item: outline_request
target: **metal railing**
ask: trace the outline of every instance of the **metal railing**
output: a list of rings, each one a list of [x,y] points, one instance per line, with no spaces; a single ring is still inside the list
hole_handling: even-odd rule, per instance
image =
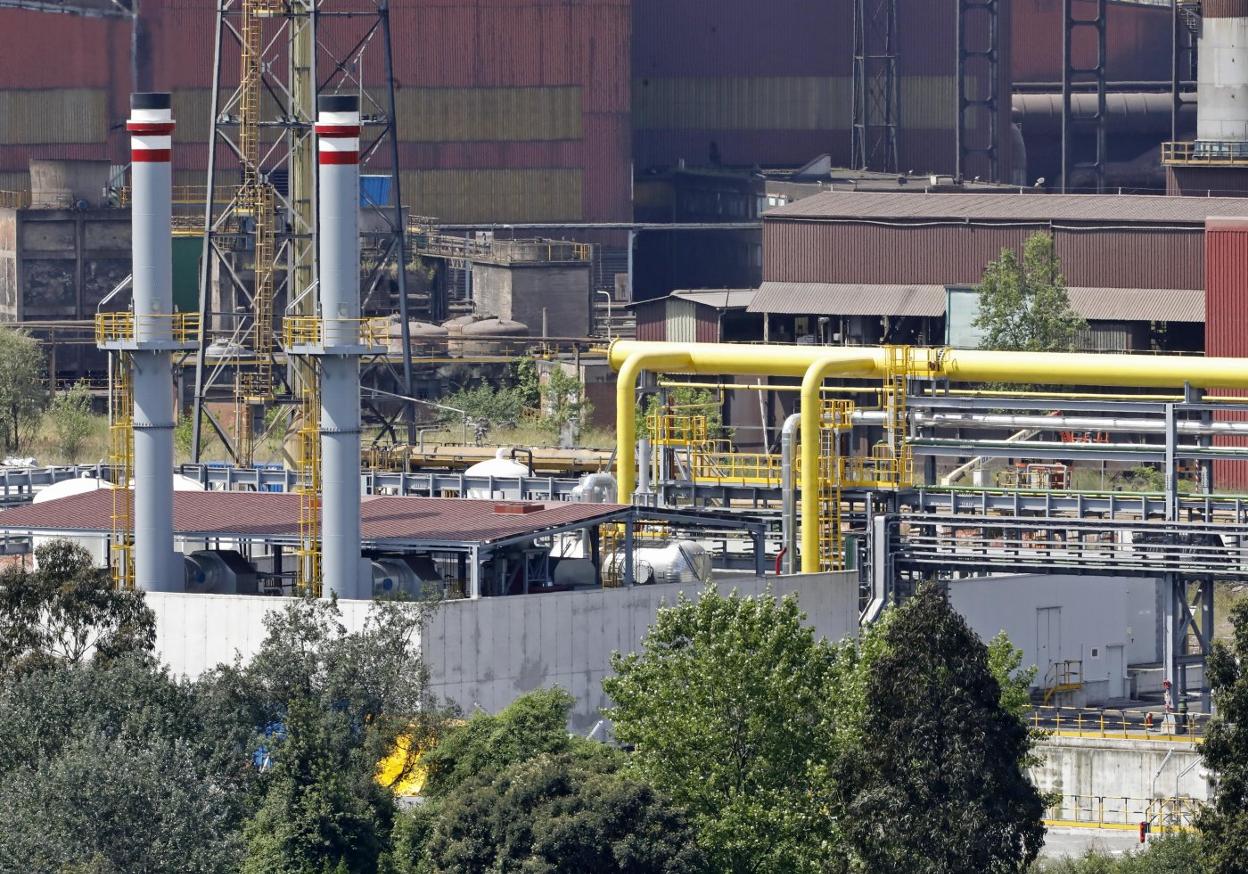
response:
[[[322,344],[326,326],[345,328],[343,332],[355,337],[354,343],[362,346],[387,347],[390,341],[391,322],[388,318],[324,319],[313,316],[287,316],[283,321],[282,330],[283,344],[287,349],[297,346],[318,346]]]
[[[176,342],[185,343],[196,342],[200,322],[199,313],[148,314],[137,317],[129,311],[97,313],[95,321],[95,336],[97,344],[136,340],[136,329],[146,337],[153,334],[167,336]]]
[[[1190,142],[1168,141],[1162,143],[1162,163],[1168,165],[1229,166],[1248,166],[1248,144],[1241,142],[1226,142],[1210,141]]]
[[[1209,714],[1197,712],[1180,713],[1166,712],[1162,707],[1155,710],[1120,710],[1049,706],[1037,706],[1028,714],[1027,721],[1031,728],[1059,736],[1119,740],[1140,740],[1197,743],[1202,739],[1210,718]]]
[[[1152,832],[1184,831],[1194,829],[1196,817],[1204,805],[1200,800],[1186,797],[1154,798],[1149,799],[1126,797],[1079,795],[1062,795],[1056,803],[1045,810],[1045,821],[1048,826],[1129,830],[1138,829],[1140,823],[1148,823]]]
[[[426,224],[427,219],[420,217],[409,217],[407,230],[412,239],[412,249],[426,255],[468,261],[486,261],[506,264],[526,262],[542,263],[551,262],[588,262],[592,260],[592,245],[566,240],[534,239],[503,239],[464,237],[440,233]]]

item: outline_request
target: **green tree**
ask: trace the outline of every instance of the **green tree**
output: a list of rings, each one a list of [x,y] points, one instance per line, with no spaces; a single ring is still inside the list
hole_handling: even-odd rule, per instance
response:
[[[986,268],[978,293],[979,313],[973,324],[984,333],[980,348],[990,350],[1036,351],[1053,352],[1073,350],[1078,333],[1087,327],[1086,321],[1072,310],[1051,234],[1039,232],[1026,239],[1021,261],[1013,249],[1003,249],[999,258]]]
[[[712,587],[695,601],[681,596],[676,605],[660,610],[638,653],[612,656],[614,675],[603,686],[614,705],[608,712],[619,741],[634,748],[627,773],[651,785],[689,811],[699,842],[717,872],[827,871],[838,865],[835,812],[828,804],[825,782],[839,754],[824,704],[836,687],[834,649],[815,638],[793,598],[722,596]]]
[[[405,732],[433,735],[441,717],[427,691],[427,674],[416,649],[415,636],[431,607],[424,603],[378,602],[359,633],[346,632],[337,603],[308,599],[266,618],[267,637],[245,672],[267,728],[264,745],[272,766],[261,778],[262,801],[246,828],[248,855],[245,872],[376,871],[385,848],[394,814],[393,796],[373,779],[377,762],[393,749],[398,736]]]
[[[557,754],[568,752],[576,745],[600,746],[569,735],[567,730],[568,716],[575,699],[559,687],[526,693],[495,714],[477,713],[470,719],[448,730],[432,749],[423,756],[422,763],[428,774],[424,792],[434,798],[445,796],[468,779],[493,776],[510,766],[544,753]]]
[[[1230,616],[1232,631],[1228,641],[1217,641],[1208,659],[1206,667],[1218,716],[1210,723],[1200,749],[1205,765],[1218,775],[1214,797],[1210,806],[1203,811],[1197,822],[1203,837],[1204,861],[1210,874],[1243,874],[1248,871],[1248,600],[1240,600],[1232,609]]]
[[[253,734],[252,715],[227,674],[212,673],[195,683],[174,680],[147,658],[133,655],[104,662],[52,662],[7,678],[0,686],[0,870],[54,874],[66,871],[117,872],[143,871],[236,872],[242,860],[241,824],[249,809],[255,774],[247,754]]]
[[[107,569],[96,568],[88,551],[68,540],[53,540],[36,549],[37,570],[29,571],[23,566],[12,566],[0,573],[0,674],[55,661],[81,662],[92,656],[98,659],[111,659],[130,653],[150,653],[155,643],[155,618],[144,602],[143,592],[116,591]]]
[[[706,871],[705,859],[694,843],[692,830],[685,817],[646,785],[617,773],[617,758],[604,750],[595,756],[540,754],[490,777],[473,779],[457,788],[445,800],[428,836],[425,869],[432,874],[497,871],[556,872],[619,872],[623,874],[676,874]]]
[[[0,326],[0,431],[5,449],[10,451],[18,449],[27,442],[38,422],[40,414],[47,402],[47,392],[45,386],[45,363],[43,354],[35,340],[23,331]]]
[[[838,764],[841,823],[860,869],[878,874],[948,874],[965,871],[1019,872],[1035,859],[1043,840],[1043,799],[1024,770],[1032,754],[1032,742],[1023,720],[1003,701],[1002,690],[989,665],[989,651],[934,585],[926,585],[866,634],[855,665],[858,678],[846,684],[847,700],[841,719],[857,722],[852,734],[865,740],[849,746]]]
[[[53,432],[57,440],[60,449],[70,463],[76,463],[84,445],[94,431],[97,417],[92,413],[92,397],[89,387],[85,382],[78,381],[68,390],[57,395],[53,400],[48,413]]]

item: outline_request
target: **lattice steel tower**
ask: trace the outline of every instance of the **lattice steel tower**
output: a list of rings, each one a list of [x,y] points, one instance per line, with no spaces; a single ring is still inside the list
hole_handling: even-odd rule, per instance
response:
[[[266,407],[281,403],[298,420],[300,398],[316,382],[294,358],[287,368],[278,340],[284,315],[316,316],[316,155],[312,132],[318,95],[358,94],[363,110],[362,171],[390,178],[390,203],[364,203],[370,218],[362,264],[364,299],[374,311],[399,311],[404,349],[402,383],[412,394],[405,243],[397,139],[391,37],[388,0],[219,0],[216,18],[212,118],[200,283],[200,332],[196,366],[192,456],[200,460],[205,422],[216,432],[236,464],[251,464],[256,428]],[[207,403],[234,402],[236,419],[231,429],[210,412]],[[286,423],[284,416],[266,421],[270,429]],[[397,285],[397,303],[390,299],[390,283]],[[336,55],[330,47],[346,45],[349,49]],[[236,172],[237,185],[225,181]]]
[[[900,85],[897,72],[898,49],[897,28],[897,0],[855,0],[852,111],[852,139],[851,158],[854,168],[893,172],[899,171],[899,139]]]

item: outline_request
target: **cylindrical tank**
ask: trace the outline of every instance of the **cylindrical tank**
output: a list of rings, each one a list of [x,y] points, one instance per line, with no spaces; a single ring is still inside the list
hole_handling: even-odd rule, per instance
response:
[[[465,327],[483,319],[483,317],[471,313],[449,319],[441,323],[441,327],[448,331],[448,354],[458,357],[463,354],[463,348],[462,337]]]
[[[495,338],[527,337],[529,333],[528,327],[522,323],[506,319],[496,318],[488,318],[465,325],[462,329],[464,339],[463,350],[464,355],[483,355],[499,353],[498,343],[488,341]]]
[[[578,588],[595,586],[597,578],[593,562],[589,558],[575,557],[552,559],[552,581],[557,586]]]
[[[704,584],[710,581],[712,572],[710,556],[701,545],[693,541],[682,540],[661,548],[645,547],[634,551],[634,567],[648,566],[652,577],[651,582],[658,584]],[[638,573],[638,583],[642,581]]]
[[[498,448],[495,457],[475,464],[465,470],[465,476],[482,477],[493,477],[513,480],[529,476],[529,470],[526,465],[511,457],[508,449]],[[466,496],[471,499],[496,499],[517,500],[522,497],[517,483],[510,486],[500,484],[492,490],[488,488],[468,488]]]
[[[224,550],[200,550],[184,556],[185,591],[189,593],[206,594],[255,594],[257,587],[255,570],[239,552]]]
[[[710,582],[712,574],[711,557],[704,547],[693,541],[681,540],[664,547],[644,547],[633,550],[634,581],[638,584],[672,584],[703,585]],[[617,556],[611,560],[614,572],[623,576],[623,556]]]
[[[392,598],[401,595],[411,598],[418,598],[422,592],[422,581],[411,566],[401,558],[379,558],[371,561],[373,596],[377,598]]]
[[[1248,156],[1248,0],[1206,0],[1202,6],[1202,23],[1198,49],[1198,77],[1197,154],[1231,157]]]
[[[603,472],[584,474],[572,492],[572,501],[586,503],[605,503],[612,504],[617,502],[618,490],[618,485],[613,475]]]
[[[413,320],[408,322],[408,331],[410,343],[414,349],[423,348],[446,341],[450,333],[448,329],[442,326],[427,322]],[[388,350],[393,353],[402,353],[402,333],[401,322],[396,319],[391,323],[388,333]]]

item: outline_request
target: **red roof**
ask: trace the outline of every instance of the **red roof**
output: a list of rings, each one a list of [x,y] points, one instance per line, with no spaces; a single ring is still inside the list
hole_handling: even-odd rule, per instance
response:
[[[366,542],[415,541],[486,543],[547,529],[597,520],[628,508],[619,504],[537,503],[542,509],[522,514],[496,512],[496,501],[386,496],[371,496],[362,502],[362,536]],[[174,534],[191,537],[278,538],[298,536],[301,497],[287,493],[224,492],[186,492],[174,493]],[[0,512],[0,532],[106,532],[111,530],[114,492],[102,489]]]

